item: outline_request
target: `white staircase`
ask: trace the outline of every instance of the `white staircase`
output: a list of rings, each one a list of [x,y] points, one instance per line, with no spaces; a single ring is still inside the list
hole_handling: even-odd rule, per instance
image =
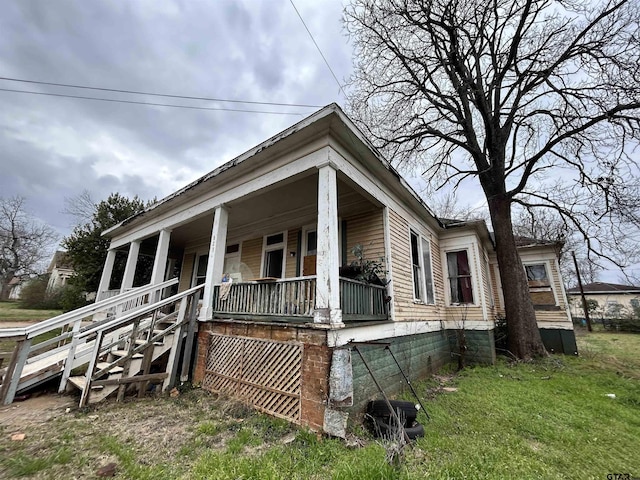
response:
[[[6,405],[13,401],[14,396],[56,376],[61,377],[60,392],[74,386],[82,390],[81,405],[104,398],[118,389],[120,399],[128,386],[137,384],[141,395],[149,382],[162,381],[164,389],[176,380],[178,362],[184,337],[188,337],[185,343],[185,358],[190,358],[193,339],[195,334],[197,309],[202,285],[160,301],[163,290],[177,284],[177,278],[157,285],[141,287],[25,328],[0,329],[0,339],[16,342],[7,367],[0,370],[0,402]],[[168,357],[164,373],[151,372],[163,356]],[[36,344],[37,337],[52,331],[57,333],[54,338]],[[188,374],[189,362],[183,362],[182,380]],[[80,379],[71,372],[83,371],[87,371]],[[98,317],[105,319],[96,322],[91,320]]]

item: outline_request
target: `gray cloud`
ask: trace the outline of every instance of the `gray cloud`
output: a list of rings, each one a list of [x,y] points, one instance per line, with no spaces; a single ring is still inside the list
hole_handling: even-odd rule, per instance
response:
[[[4,40],[0,44],[0,76],[131,90],[198,96],[322,105],[341,100],[337,86],[288,1],[138,1],[134,2],[90,1],[43,2],[32,0],[9,0],[4,2],[0,25]],[[0,92],[0,196],[24,195],[32,212],[65,235],[72,219],[60,213],[64,208],[64,198],[73,197],[87,188],[98,201],[114,191],[143,198],[162,197],[299,120],[303,116],[277,116],[153,107]],[[345,37],[340,35],[340,4],[297,0],[296,5],[341,79],[350,72],[350,48]],[[139,96],[0,81],[0,88],[60,93],[151,102],[271,110],[279,108]],[[312,109],[288,109],[310,115]]]

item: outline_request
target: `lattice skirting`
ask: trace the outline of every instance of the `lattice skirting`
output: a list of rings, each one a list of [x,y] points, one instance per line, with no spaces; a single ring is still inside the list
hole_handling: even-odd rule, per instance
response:
[[[302,344],[281,342],[269,340],[212,334],[207,356],[205,374],[201,384],[203,388],[216,393],[226,393],[249,403],[261,411],[298,423],[300,422],[301,380],[303,349]]]

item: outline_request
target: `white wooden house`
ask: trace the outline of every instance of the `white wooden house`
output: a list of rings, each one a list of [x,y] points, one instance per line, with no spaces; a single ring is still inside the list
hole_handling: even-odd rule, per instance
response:
[[[330,105],[185,187],[107,232],[111,243],[98,298],[108,297],[112,263],[119,251],[129,256],[121,290],[131,288],[138,254],[145,242],[156,246],[156,260],[151,283],[160,283],[179,265],[179,291],[204,283],[203,301],[199,315],[198,350],[194,380],[209,389],[237,395],[265,411],[315,428],[333,431],[358,406],[377,394],[359,357],[351,354],[355,344],[370,358],[390,392],[400,389],[402,382],[382,344],[390,344],[407,373],[415,378],[429,373],[457,354],[454,331],[464,328],[469,344],[469,361],[492,362],[495,358],[493,335],[496,318],[503,314],[503,297],[492,239],[484,222],[443,222],[437,219],[401,176],[384,160],[337,105]],[[554,245],[536,242],[520,247],[542,333],[548,349],[574,354],[575,342]],[[366,259],[383,263],[387,285],[373,285],[340,276],[355,259],[352,250],[357,245],[364,246]]]
[[[128,256],[120,291],[130,289],[140,250],[156,249],[151,284],[159,284],[179,271],[179,292],[203,283],[203,299],[198,318],[197,352],[194,381],[207,389],[232,394],[267,412],[319,430],[340,434],[348,417],[378,393],[354,346],[369,360],[379,381],[390,394],[402,389],[403,379],[385,346],[389,344],[405,373],[413,380],[434,371],[457,354],[455,330],[465,329],[468,344],[467,361],[494,362],[494,321],[502,314],[504,293],[501,288],[492,238],[484,222],[443,222],[434,217],[427,206],[371,144],[337,105],[331,104],[104,233],[111,242],[97,299],[118,294],[110,289],[113,262],[117,254]],[[554,246],[536,243],[521,248],[537,309],[539,327],[549,348],[574,354],[575,342]],[[357,245],[364,246],[365,259],[382,262],[387,283],[382,286],[345,278]]]

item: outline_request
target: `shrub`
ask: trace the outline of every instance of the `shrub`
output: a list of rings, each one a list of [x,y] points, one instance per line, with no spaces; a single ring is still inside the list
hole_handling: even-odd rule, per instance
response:
[[[41,275],[29,281],[22,289],[20,297],[20,308],[39,309],[60,309],[60,294],[58,290],[52,292],[47,290],[49,275]]]
[[[86,298],[86,293],[81,286],[72,284],[67,284],[60,289],[59,290],[59,301],[60,307],[65,311],[70,311],[84,306],[90,303]]]

